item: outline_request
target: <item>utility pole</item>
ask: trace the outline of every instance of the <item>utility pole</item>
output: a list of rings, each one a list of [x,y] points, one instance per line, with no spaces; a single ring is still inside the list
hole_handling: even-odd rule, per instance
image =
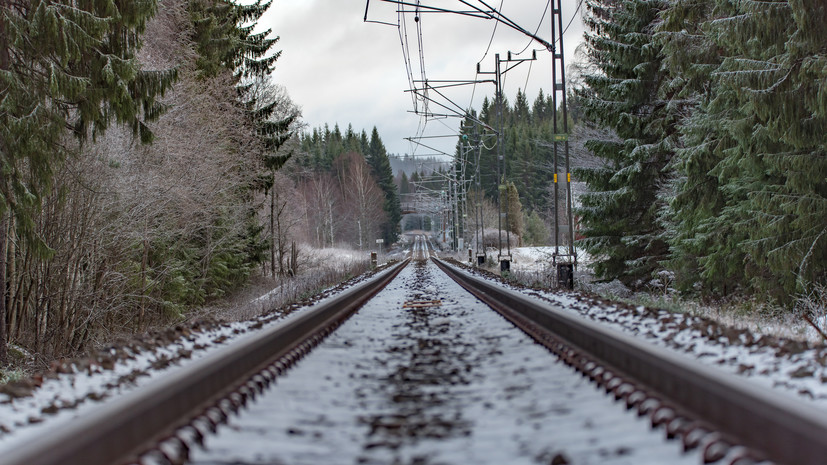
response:
[[[483,202],[480,169],[480,162],[482,147],[482,139],[480,133],[480,123],[477,119],[474,110],[469,110],[469,115],[466,119],[470,126],[462,126],[463,134],[461,135],[462,147],[460,159],[461,165],[461,177],[464,186],[461,190],[462,199],[464,204],[462,217],[471,222],[469,215],[473,215],[473,233],[471,235],[466,222],[463,223],[464,238],[467,233],[469,248],[473,242],[476,249],[476,263],[480,266],[484,264],[486,259],[484,245]],[[475,188],[475,197],[469,196],[468,190]],[[474,171],[466,171],[468,163]]]
[[[460,204],[458,182],[459,184],[459,174],[456,166],[454,166],[452,175],[453,181],[453,191],[454,223],[454,251],[460,251],[461,226],[460,223]]]
[[[501,271],[509,271],[512,259],[510,248],[510,232],[508,190],[506,171],[506,154],[504,143],[503,79],[503,75],[523,62],[536,60],[536,51],[532,52],[532,57],[523,59],[513,59],[509,50],[506,59],[501,59],[499,54],[495,54],[495,71],[491,72],[481,71],[479,62],[477,66],[477,74],[494,74],[496,90],[495,96],[496,100],[498,122],[497,135],[497,152],[496,173],[497,179],[498,235],[499,248],[498,259]],[[503,255],[503,240],[502,236],[503,220],[504,219],[506,234],[506,253]],[[506,65],[504,70],[502,64]]]
[[[554,224],[555,250],[553,257],[553,264],[556,268],[558,285],[573,290],[573,274],[577,259],[574,247],[574,229],[572,211],[572,198],[568,135],[569,131],[566,100],[565,70],[563,50],[563,33],[561,7],[561,0],[552,0],[552,14],[551,23],[552,45],[553,117],[553,136],[554,196],[555,220]],[[565,166],[567,232],[567,245],[565,253],[560,253],[559,201],[558,162],[558,145],[563,142],[563,151]],[[562,132],[558,132],[558,98],[561,102],[562,124]]]

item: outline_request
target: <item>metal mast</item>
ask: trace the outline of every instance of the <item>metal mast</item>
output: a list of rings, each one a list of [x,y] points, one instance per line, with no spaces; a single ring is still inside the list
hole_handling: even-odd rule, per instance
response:
[[[553,134],[554,196],[555,220],[554,224],[555,248],[553,261],[557,271],[558,284],[569,289],[573,289],[573,271],[576,264],[576,256],[574,246],[574,229],[572,211],[572,198],[568,135],[569,131],[566,99],[565,68],[563,48],[563,32],[561,8],[561,0],[552,0],[552,14],[551,23],[552,45],[553,117]],[[560,254],[559,207],[559,184],[558,176],[559,170],[558,147],[561,141],[563,145],[563,152],[565,168],[567,236],[565,253]],[[561,103],[559,112],[562,116],[562,132],[558,132],[558,99]]]

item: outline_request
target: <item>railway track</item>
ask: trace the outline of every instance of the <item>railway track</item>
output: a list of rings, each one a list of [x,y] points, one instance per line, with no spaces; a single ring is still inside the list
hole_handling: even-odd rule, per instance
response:
[[[233,345],[154,384],[15,451],[0,462],[17,465],[139,463],[328,463],[699,463],[703,461],[729,463],[823,464],[827,453],[827,422],[809,409],[682,358],[675,357],[476,277],[436,259],[426,262],[430,254],[424,240],[418,238],[412,251],[413,266],[406,260],[349,291],[321,303],[276,326]],[[560,357],[560,362],[476,300],[482,300]],[[623,408],[624,404],[661,429],[653,430]],[[680,441],[664,441],[664,432]],[[207,449],[191,447],[205,440]],[[242,415],[231,415],[248,404]],[[357,316],[346,321],[361,306]]]

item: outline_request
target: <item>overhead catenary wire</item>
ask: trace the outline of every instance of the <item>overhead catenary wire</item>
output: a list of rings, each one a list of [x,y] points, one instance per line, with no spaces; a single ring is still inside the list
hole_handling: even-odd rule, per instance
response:
[[[420,76],[423,81],[427,81],[427,77],[425,67],[424,48],[422,28],[422,21],[419,15],[419,8],[416,9],[414,19],[416,24],[417,38],[420,66]],[[423,100],[423,104],[426,114],[428,110],[428,105],[427,100]],[[417,0],[417,6],[421,1]]]
[[[546,6],[535,30],[534,35],[537,35],[544,21],[545,17],[548,12],[551,5],[551,0],[546,3]],[[518,56],[525,52],[530,46],[534,42],[533,38],[528,41],[526,46],[519,52],[514,54]]]
[[[561,35],[565,35],[569,28],[580,11],[583,3],[583,0],[579,0],[578,5],[574,13],[569,21],[567,25],[564,29]]]
[[[578,4],[572,16],[564,29],[562,34],[564,35],[568,30],[579,13],[582,6],[583,0],[579,0]],[[534,34],[536,35],[539,31],[542,26],[542,24],[551,4],[551,0],[549,0],[544,11],[537,28]],[[518,52],[514,54],[518,56],[525,52],[530,46],[534,40],[532,37],[528,42],[525,48]],[[553,44],[556,45],[559,39],[553,39]]]
[[[402,19],[400,21],[405,37],[407,33],[407,27],[404,19],[407,13],[414,13],[417,24],[417,43],[419,51],[420,73],[426,81],[423,34],[420,22],[424,13],[451,13],[495,20],[495,25],[493,29],[481,61],[487,56],[495,38],[498,24],[503,23],[511,28],[528,36],[544,45],[548,49],[552,51],[553,47],[549,42],[538,37],[537,33],[541,27],[551,5],[550,1],[546,2],[541,18],[540,23],[534,33],[530,32],[501,12],[505,1],[500,1],[499,8],[494,8],[484,0],[458,0],[460,4],[466,6],[470,10],[460,10],[428,5],[424,5],[421,0],[412,1],[396,0],[381,0],[398,6],[397,11]],[[406,69],[410,82],[413,74],[410,52],[409,48],[403,53],[406,57]],[[417,106],[417,97],[412,95],[415,113],[424,114],[426,124],[430,111],[419,112]],[[472,108],[476,94],[476,85],[473,86],[468,108]],[[573,23],[576,13],[571,19],[566,29]],[[579,1],[577,10],[579,11],[582,5],[582,0]],[[402,39],[403,46],[407,46],[407,40]],[[427,104],[427,100],[421,98],[423,105]],[[530,66],[527,81],[530,76],[531,68]],[[524,53],[528,46],[520,52]],[[367,4],[365,17],[367,18]]]
[[[398,30],[404,62],[406,70],[406,76],[409,82],[409,86],[412,87],[414,82],[413,67],[410,58],[410,50],[407,32],[407,28],[403,12],[398,12]],[[416,97],[412,95],[412,103],[415,110],[417,107]]]
[[[563,31],[561,35],[562,37],[566,33],[579,13],[582,6],[583,0],[579,0],[578,4],[572,16]],[[546,14],[548,10],[551,5],[551,0],[549,0],[543,14],[535,34],[538,33],[543,21]],[[532,68],[533,63],[529,63],[529,69],[527,73],[525,86],[523,90],[525,92],[527,88]],[[518,55],[524,53],[526,49],[530,46],[534,39],[531,39],[526,46],[522,51],[515,54]],[[553,39],[553,43],[556,47],[558,39]]]
[[[483,55],[483,56],[478,62],[478,63],[483,61],[487,56],[489,52],[495,36],[497,29],[498,24],[499,26],[499,21],[495,21],[491,36],[488,43],[486,50]],[[499,11],[501,10],[505,0],[501,0]]]
[[[403,56],[406,68],[406,75],[409,82],[409,88],[415,88],[414,68],[410,46],[410,41],[408,33],[408,24],[405,10],[401,9],[397,11],[398,19],[398,27]],[[418,16],[415,16],[417,40],[417,50],[419,58],[419,74],[424,79],[426,78],[424,62],[424,48],[422,38],[421,24]],[[428,103],[426,99],[422,99],[422,110],[420,110],[419,103],[420,97],[412,92],[411,96],[414,113],[419,114],[428,114]],[[428,117],[424,116],[419,119],[416,135],[424,134],[427,126]],[[410,148],[413,156],[416,152],[419,147],[412,144]]]
[[[489,42],[485,52],[484,51],[483,57],[476,63],[480,64],[487,56],[489,52],[495,36],[497,29],[498,24],[499,26],[499,21],[495,21],[495,22]],[[476,82],[472,90],[471,97],[468,108],[472,108],[475,95],[476,87]],[[501,0],[500,7],[501,11],[504,1],[505,0]],[[477,81],[479,75],[477,74],[474,80]]]

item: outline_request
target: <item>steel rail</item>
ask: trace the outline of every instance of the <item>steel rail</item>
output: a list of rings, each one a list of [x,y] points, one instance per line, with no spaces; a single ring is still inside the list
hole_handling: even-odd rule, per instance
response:
[[[662,400],[661,404],[687,415],[697,425],[709,425],[718,436],[734,440],[735,444],[751,449],[754,458],[789,465],[823,465],[827,459],[827,418],[805,403],[754,385],[728,373],[711,368],[691,359],[648,344],[622,333],[605,328],[594,322],[565,312],[549,304],[476,277],[434,258],[437,265],[464,288],[520,326],[532,325],[573,348],[562,352],[580,351],[606,367],[598,370],[592,362],[580,363],[598,379],[611,372],[623,375]],[[627,384],[626,396],[639,389]],[[615,388],[623,382],[616,381]]]
[[[329,333],[331,327],[337,326],[386,285],[410,262],[409,258],[373,278],[312,307],[281,323],[261,331],[217,351],[176,372],[162,377],[153,383],[106,405],[61,427],[52,429],[0,459],[5,465],[63,465],[68,464],[105,465],[134,462],[142,454],[190,423],[196,417],[229,397],[277,360],[286,356],[288,364],[300,357],[295,348],[308,344],[308,338],[321,339],[320,332]]]

